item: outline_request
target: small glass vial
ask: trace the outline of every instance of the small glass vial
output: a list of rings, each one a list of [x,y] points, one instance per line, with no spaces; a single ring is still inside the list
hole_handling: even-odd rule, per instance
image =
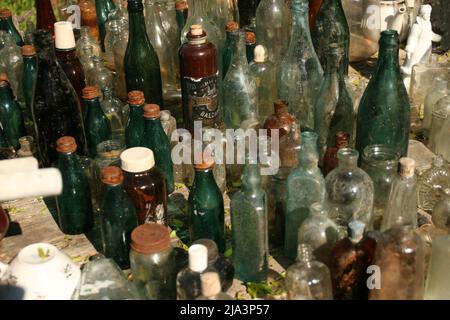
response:
[[[235,300],[228,295],[222,292],[221,288],[220,279],[218,274],[214,272],[207,272],[201,275],[202,295],[195,300]]]
[[[176,300],[176,282],[175,259],[175,252],[172,248],[169,229],[165,226],[153,223],[141,225],[134,230],[131,235],[131,240],[130,263],[134,281],[141,294],[152,300]]]

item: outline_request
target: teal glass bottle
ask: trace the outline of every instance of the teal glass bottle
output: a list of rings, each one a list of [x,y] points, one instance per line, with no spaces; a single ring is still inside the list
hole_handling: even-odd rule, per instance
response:
[[[254,59],[254,50],[256,46],[256,40],[255,33],[250,31],[246,31],[246,52],[247,62],[250,64]]]
[[[226,38],[223,55],[222,58],[223,77],[224,79],[229,69],[231,63],[231,59],[233,51],[233,43],[232,32],[233,32],[239,29],[239,27],[238,23],[234,21],[231,21],[227,23],[226,28]]]
[[[115,9],[115,4],[113,0],[95,0],[97,23],[99,28],[102,51],[105,52],[105,45],[106,27],[106,23],[108,19],[108,16],[111,10]]]
[[[224,204],[222,194],[213,176],[213,171],[214,161],[208,157],[204,157],[202,162],[195,165],[195,176],[193,185],[189,197],[190,231],[191,241],[195,241],[201,239],[210,239],[216,242],[221,253],[225,252],[225,242],[224,233],[225,229],[224,220]]]
[[[156,165],[164,173],[167,195],[169,195],[174,192],[174,184],[173,165],[171,155],[171,148],[169,140],[163,129],[160,119],[160,107],[155,104],[149,104],[144,106],[144,115],[145,123],[143,135],[139,146],[151,149],[154,153]]]
[[[382,32],[380,40],[380,46],[378,63],[375,71],[362,97],[358,111],[357,118],[356,149],[361,153],[367,145],[381,144],[391,147],[402,156],[407,156],[410,122],[410,106],[408,94],[405,87],[400,70],[399,61],[399,37],[397,31],[391,30],[387,30]]]
[[[97,155],[97,146],[102,142],[107,141],[112,139],[112,134],[110,122],[104,113],[99,102],[100,94],[98,87],[87,87],[83,89],[83,105],[86,110],[85,128],[89,151],[91,158],[95,158]]]
[[[181,39],[181,30],[183,30],[186,21],[185,16],[185,12],[187,9],[187,2],[184,0],[177,0],[175,4],[176,15],[176,19],[179,30],[179,36]]]
[[[66,234],[75,235],[85,233],[93,228],[93,213],[90,189],[88,179],[80,163],[76,153],[77,147],[74,137],[65,136],[58,139],[56,143],[58,155],[58,159],[55,166],[60,170],[62,176],[63,188],[62,194],[57,197],[57,209],[60,229]]]
[[[24,45],[22,48],[23,63],[22,84],[22,88],[26,106],[29,117],[27,117],[31,119],[32,115],[31,114],[32,103],[34,87],[36,79],[37,67],[37,62],[36,51],[34,47],[30,45]]]
[[[12,13],[9,9],[5,8],[1,8],[0,11],[0,30],[1,30],[5,31],[13,36],[17,45],[19,46],[23,46],[24,44],[23,40],[21,35],[16,28],[12,20]]]
[[[311,205],[316,202],[323,203],[326,197],[325,180],[318,166],[318,160],[317,143],[318,135],[313,132],[303,132],[301,135],[301,147],[298,155],[299,165],[289,175],[287,181],[286,213],[285,228],[285,235],[284,252],[287,257],[295,258],[298,244],[298,229],[309,215]]]
[[[153,103],[163,106],[162,85],[160,66],[158,57],[147,36],[145,22],[143,12],[143,5],[142,0],[128,0],[129,24],[129,39],[127,48],[125,53],[124,66],[127,91],[139,90],[143,92],[147,103]]]
[[[291,113],[299,119],[302,131],[312,130],[314,123],[314,108],[316,100],[318,96],[323,79],[323,70],[312,43],[308,19],[308,0],[292,0],[292,26],[290,43],[282,62],[278,76],[278,94],[279,98],[288,102]]]
[[[234,194],[231,199],[232,244],[233,262],[235,269],[236,278],[244,282],[263,282],[267,280],[269,251],[268,244],[268,217],[267,196],[261,185],[261,179],[258,164],[248,164],[244,167],[241,190]]]
[[[132,203],[122,185],[123,179],[123,174],[120,168],[112,166],[113,167],[107,167],[102,170],[102,181],[105,185],[106,189],[101,208],[102,222],[104,238],[104,253],[107,258],[111,258],[123,269],[130,269],[130,264],[129,255],[130,251],[131,233],[138,225],[135,209]]]
[[[314,108],[314,130],[319,136],[318,143],[319,159],[323,159],[327,147],[331,147],[336,145],[336,133],[341,132],[349,132],[352,137],[355,126],[355,116],[351,96],[345,82],[344,75],[341,71],[342,49],[333,44],[328,47],[326,69],[324,78],[318,98]]]
[[[327,50],[331,44],[336,44],[341,50],[342,57],[341,62],[342,72],[346,75],[348,74],[349,58],[350,32],[346,17],[341,0],[324,0],[315,18],[315,21],[311,29],[311,33],[314,47],[324,70],[328,62],[327,57]]]
[[[144,95],[142,91],[130,91],[128,95],[129,115],[125,130],[125,143],[127,148],[131,148],[138,147],[140,144],[142,136],[143,136],[145,121],[143,116],[144,112],[143,108],[145,103],[145,99]]]
[[[8,142],[17,150],[20,148],[19,138],[25,135],[25,128],[23,119],[22,112],[19,105],[14,98],[8,79],[7,75],[4,73],[0,73],[0,121],[3,127],[4,133]]]
[[[233,51],[231,64],[223,83],[223,95],[224,117],[225,125],[227,129],[236,129],[240,127],[242,122],[248,118],[253,111],[257,115],[257,93],[256,82],[254,78],[251,74],[246,55],[246,39],[245,32],[239,30],[232,33],[233,41]]]

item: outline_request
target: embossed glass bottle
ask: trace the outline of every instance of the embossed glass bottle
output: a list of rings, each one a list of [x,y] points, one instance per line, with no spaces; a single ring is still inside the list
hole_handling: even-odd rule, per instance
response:
[[[422,209],[427,211],[431,211],[436,203],[441,199],[441,195],[440,190],[450,187],[450,172],[448,168],[445,164],[444,159],[440,156],[436,156],[433,161],[433,164],[431,168],[422,173],[419,179],[418,184],[418,206]]]
[[[303,132],[301,136],[302,143],[301,148],[298,154],[299,164],[288,176],[287,183],[285,235],[284,252],[286,256],[293,258],[295,256],[298,243],[298,229],[309,215],[311,205],[316,202],[323,203],[326,197],[325,182],[323,176],[318,167],[317,138],[317,134],[310,132]]]

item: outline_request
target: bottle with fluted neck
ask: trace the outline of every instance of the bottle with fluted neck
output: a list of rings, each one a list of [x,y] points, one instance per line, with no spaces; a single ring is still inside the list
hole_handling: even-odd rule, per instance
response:
[[[261,122],[263,121],[272,114],[273,107],[272,103],[277,99],[276,66],[267,58],[266,49],[261,45],[259,45],[254,48],[254,58],[250,65],[251,72],[256,81],[258,97],[258,117]]]
[[[290,28],[288,16],[289,16],[289,9],[284,0],[262,0],[259,4],[256,11],[256,36],[258,43],[262,45],[267,49],[268,59],[275,64],[278,68],[282,62],[283,56],[286,51],[289,44],[289,34]]]
[[[52,32],[53,35],[54,31],[54,25],[57,21],[54,13],[52,5],[51,0],[35,0],[35,4],[37,21],[36,28],[39,29],[43,29],[48,30]]]
[[[31,122],[32,116],[32,102],[35,83],[36,79],[37,69],[37,60],[36,51],[34,47],[30,45],[24,45],[22,48],[23,64],[22,81],[22,85],[23,95],[27,109],[27,112],[25,112],[25,121]]]
[[[436,104],[439,100],[448,95],[449,91],[448,90],[448,82],[446,79],[439,77],[435,78],[432,86],[428,91],[424,101],[424,116],[422,124],[424,130],[426,134],[429,134],[430,128],[431,130],[432,116],[433,112],[435,109]]]
[[[256,81],[252,75],[247,61],[245,47],[245,31],[236,31],[232,33],[233,43],[233,51],[231,64],[223,83],[223,109],[225,125],[227,129],[235,129],[239,128],[242,122],[248,118],[251,112],[257,112],[258,106]]]
[[[328,173],[335,169],[338,165],[338,161],[337,154],[339,150],[344,148],[348,148],[349,146],[350,135],[346,132],[340,131],[335,134],[335,139],[336,143],[335,146],[328,146],[324,156],[323,163],[323,171],[325,177]]]
[[[113,139],[124,141],[124,131],[125,129],[122,121],[124,109],[124,106],[121,100],[116,97],[113,88],[109,87],[104,87],[103,92],[103,98],[101,102],[101,106],[105,114],[109,120],[111,124],[112,134]]]
[[[91,56],[95,56],[100,57],[101,53],[101,47],[89,32],[89,31],[88,27],[84,26],[82,26],[80,30],[80,37],[77,41],[76,43],[76,47],[77,55],[80,60],[83,60],[83,56],[85,55],[86,50],[83,49],[87,48],[92,49]],[[87,71],[86,69],[85,72]]]
[[[143,92],[139,91],[131,91],[128,95],[129,115],[127,123],[125,129],[125,143],[128,148],[132,148],[137,147],[140,145],[144,130],[145,122],[143,115],[144,115],[144,110],[145,98]]]
[[[291,36],[288,49],[285,52],[278,75],[278,97],[288,102],[291,113],[295,115],[301,122],[302,129],[312,129],[314,126],[314,108],[320,89],[323,79],[323,70],[312,43],[308,22],[308,0],[293,0],[292,5],[292,23]]]
[[[285,282],[288,298],[290,300],[333,300],[330,271],[326,265],[316,260],[313,254],[312,249],[308,244],[300,244],[297,249],[297,259],[296,263],[289,267],[286,272]]]
[[[359,154],[356,150],[349,148],[338,150],[338,167],[329,173],[325,179],[327,194],[327,200],[330,211],[330,218],[334,220],[341,230],[345,231],[347,224],[353,220],[359,220],[366,224],[367,230],[372,230],[373,214],[374,185],[369,175],[357,166],[358,162]]]
[[[100,39],[100,35],[99,28],[97,21],[96,11],[95,4],[95,0],[80,0],[79,3],[81,14],[81,22],[82,28],[80,29],[86,28],[93,39],[98,43]],[[101,47],[99,45],[99,55],[101,51]],[[83,30],[82,33],[83,35]]]
[[[0,72],[5,72],[8,76],[9,80],[13,93],[21,105],[24,100],[22,93],[21,83],[23,68],[23,62],[21,52],[21,48],[18,46],[16,44],[13,36],[5,31],[0,30]]]
[[[223,64],[222,65],[222,77],[225,78],[231,63],[231,59],[233,50],[233,42],[232,33],[237,30],[239,29],[239,24],[234,21],[230,21],[226,24],[225,28],[226,34],[226,38],[223,53],[221,58],[223,58],[218,62]]]
[[[106,32],[106,26],[105,26],[108,19],[108,16],[111,10],[115,9],[115,4],[113,0],[95,0],[95,5],[97,21],[98,26],[99,30],[100,40],[102,51],[105,52],[105,41],[104,43]]]
[[[124,62],[125,77],[127,86],[127,91],[139,90],[144,92],[145,98],[147,103],[154,103],[163,106],[162,85],[159,59],[155,50],[151,44],[146,31],[142,0],[128,0],[129,24],[129,40],[125,55]]]
[[[342,49],[332,44],[328,48],[326,54],[326,69],[324,75],[324,79],[314,109],[314,131],[318,133],[319,137],[318,143],[319,153],[319,159],[323,159],[327,147],[336,145],[335,137],[337,132],[344,131],[353,134],[355,125],[355,117],[352,99],[345,81],[343,72],[341,71],[342,57]],[[352,140],[348,144],[353,145]]]
[[[323,176],[318,167],[317,138],[317,134],[312,132],[303,132],[301,135],[301,148],[298,154],[299,164],[289,175],[287,181],[286,209],[285,236],[284,251],[285,255],[292,258],[295,257],[296,251],[298,244],[298,229],[309,215],[311,205],[316,202],[323,203],[326,195],[325,182]]]
[[[261,177],[258,164],[248,164],[244,167],[241,190],[231,196],[231,218],[233,227],[232,231],[233,249],[233,261],[237,278],[244,282],[254,282],[258,283],[266,281],[268,272],[268,259],[269,255],[268,240],[268,217],[267,196],[261,185]]]
[[[74,137],[78,146],[78,153],[82,155],[87,155],[87,145],[80,106],[76,93],[56,58],[53,40],[49,31],[39,30],[35,33],[36,37],[36,44],[38,55],[38,70],[33,103],[33,118],[35,126],[39,152],[42,161],[45,167],[49,165],[56,160],[57,156],[55,145],[57,139],[64,135],[69,135]]]
[[[16,28],[13,22],[12,17],[12,13],[9,9],[5,8],[1,8],[0,11],[0,30],[2,30],[10,34],[14,37],[15,41],[18,46],[23,46],[24,44],[22,37],[18,30]]]
[[[345,75],[348,75],[349,57],[350,33],[346,17],[341,0],[324,0],[315,18],[315,21],[312,27],[311,32],[314,47],[324,69],[326,69],[328,63],[327,56],[327,50],[331,44],[335,44],[339,48],[340,62],[339,68],[341,73]]]
[[[442,195],[441,200],[437,202],[433,209],[432,217],[432,221],[435,227],[445,231],[450,235],[450,188],[446,188],[440,191]]]
[[[366,146],[376,144],[381,144],[392,147],[402,156],[406,156],[407,154],[409,139],[410,117],[410,107],[408,95],[403,82],[399,64],[399,37],[397,31],[391,30],[387,30],[382,32],[379,43],[380,47],[378,63],[375,71],[362,97],[358,111],[357,120],[356,148],[361,154]]]

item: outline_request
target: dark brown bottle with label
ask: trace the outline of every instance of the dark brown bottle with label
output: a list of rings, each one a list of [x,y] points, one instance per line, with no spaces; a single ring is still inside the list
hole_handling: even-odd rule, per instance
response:
[[[186,128],[192,132],[194,127],[194,121],[201,121],[203,127],[207,127],[216,128],[220,127],[220,117],[219,78],[216,56],[216,49],[214,45],[207,41],[207,35],[200,25],[191,25],[190,31],[187,35],[188,42],[183,44],[179,51],[180,59],[183,111],[183,115]]]

